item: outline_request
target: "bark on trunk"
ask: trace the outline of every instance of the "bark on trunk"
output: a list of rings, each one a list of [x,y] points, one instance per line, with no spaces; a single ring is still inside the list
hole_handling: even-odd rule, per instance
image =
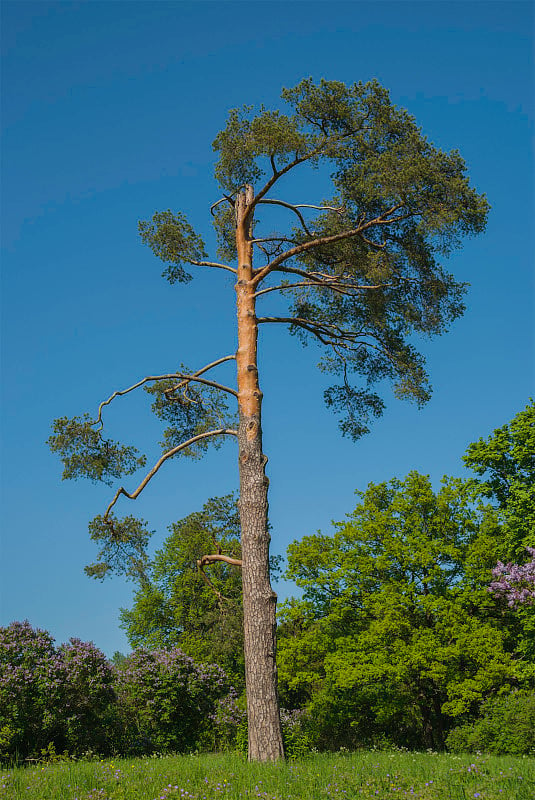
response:
[[[262,451],[261,410],[262,395],[259,387],[257,363],[257,323],[255,309],[254,289],[251,285],[252,269],[251,220],[245,220],[247,208],[253,197],[252,187],[248,186],[238,196],[236,205],[237,217],[236,238],[238,257],[237,305],[238,323],[237,373],[239,416],[238,442],[239,450],[240,494],[239,502],[241,526],[245,667],[248,725],[248,760],[275,761],[284,757],[278,701],[276,657],[276,595],[271,588],[269,573],[269,538],[267,517],[268,505],[267,498],[268,480],[265,474],[266,458]]]

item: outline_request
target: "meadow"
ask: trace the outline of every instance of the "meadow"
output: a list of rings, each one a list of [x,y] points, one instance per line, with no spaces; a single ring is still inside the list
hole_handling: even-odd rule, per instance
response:
[[[236,754],[174,756],[92,761],[61,761],[54,763],[42,763],[2,770],[0,777],[0,799],[5,800],[295,800],[396,800],[403,798],[418,800],[535,800],[535,757],[503,757],[402,752],[362,751],[356,753],[313,754],[301,760],[277,765],[248,764]]]

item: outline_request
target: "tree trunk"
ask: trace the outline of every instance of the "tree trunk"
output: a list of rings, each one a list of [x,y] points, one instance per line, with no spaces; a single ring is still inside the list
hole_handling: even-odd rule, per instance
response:
[[[246,219],[247,207],[254,197],[252,186],[247,186],[236,198],[236,239],[238,258],[237,302],[238,326],[237,374],[239,417],[238,439],[240,483],[240,499],[239,503],[241,526],[245,667],[248,725],[248,760],[275,761],[284,757],[278,701],[276,657],[276,595],[270,586],[269,563],[268,503],[267,498],[268,480],[265,474],[266,458],[262,451],[261,410],[262,394],[259,387],[257,363],[257,326],[254,291],[251,281],[253,276],[251,235],[252,219]]]

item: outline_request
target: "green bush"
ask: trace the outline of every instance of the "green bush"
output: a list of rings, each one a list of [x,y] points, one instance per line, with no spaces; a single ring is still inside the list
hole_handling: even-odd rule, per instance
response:
[[[489,700],[483,707],[483,716],[474,722],[456,728],[450,732],[447,738],[447,747],[454,752],[484,752],[498,755],[507,754],[515,755],[526,754],[535,754],[535,692],[522,692],[518,691]]]

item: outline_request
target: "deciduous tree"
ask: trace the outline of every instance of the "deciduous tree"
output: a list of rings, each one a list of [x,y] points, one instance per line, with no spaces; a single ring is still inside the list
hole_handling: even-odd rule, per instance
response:
[[[239,567],[219,560],[209,567],[200,562],[199,555],[213,551],[228,555],[232,559],[240,559],[239,518],[235,496],[226,496],[209,500],[202,509],[173,524],[162,548],[157,551],[147,570],[149,580],[143,581],[136,592],[133,607],[120,613],[131,646],[149,649],[177,646],[200,663],[217,663],[225,670],[234,686],[241,690],[243,686],[243,644],[242,585]]]
[[[340,379],[324,393],[327,405],[340,415],[341,432],[355,439],[367,432],[369,420],[381,414],[385,404],[372,385],[390,379],[398,396],[424,403],[431,393],[422,356],[414,349],[414,334],[439,335],[463,312],[464,286],[446,272],[441,261],[468,235],[483,231],[489,205],[469,184],[464,163],[458,151],[442,152],[427,141],[409,113],[392,105],[387,91],[375,81],[347,86],[339,82],[306,80],[281,93],[289,111],[246,108],[231,110],[226,127],[217,136],[213,145],[219,157],[214,172],[223,194],[211,207],[220,244],[219,261],[209,259],[204,242],[181,212],[162,211],[140,225],[141,237],[166,264],[164,274],[171,283],[190,280],[189,265],[219,273],[230,272],[236,279],[237,346],[200,369],[174,368],[168,374],[147,376],[103,402],[95,419],[57,420],[50,445],[64,457],[65,477],[87,476],[101,481],[135,471],[142,463],[135,450],[103,437],[103,407],[117,396],[147,384],[154,397],[154,411],[171,426],[165,432],[165,452],[133,492],[120,487],[104,515],[92,522],[91,535],[103,543],[103,557],[92,573],[101,576],[112,566],[142,576],[146,527],[130,517],[119,521],[114,512],[120,496],[135,499],[165,462],[179,454],[191,456],[228,436],[238,438],[245,658],[250,759],[275,760],[284,755],[278,709],[275,646],[275,596],[270,583],[266,461],[262,448],[261,403],[257,350],[259,326],[285,325],[305,342],[312,341],[322,349],[321,368]],[[306,167],[317,168],[322,185],[331,173],[329,199],[279,195],[284,179]],[[217,383],[208,373],[229,360],[236,362],[237,387]],[[277,220],[285,212],[290,223],[279,230],[259,226],[275,210]],[[269,301],[276,293],[288,309],[269,314]],[[299,414],[299,401],[289,404],[288,414]],[[212,553],[212,561],[222,560],[223,554]]]
[[[397,744],[444,748],[446,732],[454,720],[471,716],[483,701],[499,689],[514,685],[522,678],[510,648],[509,626],[489,595],[488,582],[501,534],[492,507],[474,507],[470,483],[446,478],[437,494],[432,489],[428,477],[412,472],[402,481],[369,485],[347,521],[336,524],[334,536],[315,534],[288,547],[289,574],[303,590],[303,600],[291,602],[283,612],[280,642],[280,667],[283,686],[291,698],[309,706],[317,725],[320,744],[353,746],[374,743],[384,735]],[[487,550],[482,559],[481,537]]]
[[[480,439],[469,446],[463,462],[479,476],[479,485],[483,494],[491,499],[499,510],[502,519],[505,549],[502,558],[506,560],[524,560],[526,547],[535,547],[535,402],[531,399],[526,408],[521,411],[508,423],[494,430],[489,437]]]

